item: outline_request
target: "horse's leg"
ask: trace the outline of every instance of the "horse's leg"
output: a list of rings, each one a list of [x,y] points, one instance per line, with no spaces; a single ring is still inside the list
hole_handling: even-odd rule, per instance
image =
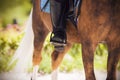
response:
[[[82,56],[84,67],[86,80],[97,80],[95,79],[94,70],[94,52],[96,48],[96,45],[91,44],[91,42],[87,41],[86,43],[85,41],[82,45]]]
[[[64,56],[67,52],[72,46],[71,44],[67,44],[63,52],[61,52],[53,51],[52,56],[52,80],[57,80],[57,69],[60,64],[62,61]]]
[[[31,80],[37,80],[37,76],[39,67],[38,65],[34,66],[33,67],[33,71]]]
[[[105,80],[116,80],[116,74],[117,66],[120,56],[120,47],[116,48],[113,49],[108,46],[109,50],[108,58],[107,65],[107,79]]]
[[[39,24],[33,24],[34,40],[34,46],[33,59],[33,71],[32,80],[36,80],[38,69],[39,67],[38,66],[42,59],[41,51],[42,51],[43,44],[48,33],[48,31],[45,26],[41,23],[39,21]]]

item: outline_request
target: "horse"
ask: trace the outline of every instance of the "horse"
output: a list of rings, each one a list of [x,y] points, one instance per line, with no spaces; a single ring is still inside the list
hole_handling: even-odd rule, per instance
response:
[[[120,4],[120,0],[82,0],[81,8],[81,12],[79,17],[78,18],[78,25],[77,23],[78,29],[75,28],[73,24],[69,21],[67,21],[66,26],[67,40],[67,44],[65,47],[63,52],[59,52],[54,50],[51,56],[52,58],[52,71],[54,72],[58,67],[63,59],[63,58],[67,51],[71,48],[74,43],[82,44],[82,59],[83,61],[85,74],[86,80],[96,80],[94,72],[94,52],[96,48],[99,43],[104,43],[107,45],[108,49],[107,69],[107,75],[106,80],[116,80],[116,73],[117,65],[119,61],[120,57]],[[42,59],[41,53],[45,39],[48,34],[48,33],[52,31],[52,27],[50,15],[49,13],[42,12],[40,6],[40,0],[33,0],[33,6],[32,21],[32,25],[34,36],[34,47],[33,58],[32,60],[34,68],[33,70],[35,74],[36,74],[38,70],[38,66]]]

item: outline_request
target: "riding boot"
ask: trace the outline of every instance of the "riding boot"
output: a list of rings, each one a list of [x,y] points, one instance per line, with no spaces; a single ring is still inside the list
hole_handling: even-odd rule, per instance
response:
[[[53,31],[50,38],[50,41],[53,45],[58,46],[65,46],[67,42],[66,31],[66,23],[65,8],[65,0],[50,0],[50,11],[52,23],[53,29]]]

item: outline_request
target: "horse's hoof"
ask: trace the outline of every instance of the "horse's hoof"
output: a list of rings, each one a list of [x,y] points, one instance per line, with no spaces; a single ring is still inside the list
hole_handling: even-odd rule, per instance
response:
[[[31,76],[31,80],[34,80],[36,79],[33,79]]]
[[[30,80],[37,80],[37,77],[33,76],[32,76]]]

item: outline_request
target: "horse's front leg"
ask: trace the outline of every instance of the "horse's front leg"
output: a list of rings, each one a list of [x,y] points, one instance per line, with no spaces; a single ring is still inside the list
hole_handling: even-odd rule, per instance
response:
[[[82,45],[82,56],[84,67],[86,80],[96,80],[94,72],[94,51],[96,47],[95,45],[91,44],[91,42],[87,41],[88,42],[84,42]]]
[[[64,57],[64,56],[67,52],[72,46],[71,44],[67,44],[63,52],[61,52],[53,51],[52,56],[52,80],[57,80],[57,69],[58,67],[62,61]]]
[[[39,67],[38,65],[34,66],[33,65],[33,70],[31,78],[31,80],[37,80],[38,71]]]
[[[42,22],[38,22],[42,24],[37,24],[33,23],[33,27],[34,37],[34,46],[33,59],[33,69],[32,80],[36,80],[37,76],[38,69],[39,67],[38,66],[40,63],[42,59],[42,55],[41,54],[43,46],[43,44],[48,33],[48,31],[44,25],[43,26]]]

